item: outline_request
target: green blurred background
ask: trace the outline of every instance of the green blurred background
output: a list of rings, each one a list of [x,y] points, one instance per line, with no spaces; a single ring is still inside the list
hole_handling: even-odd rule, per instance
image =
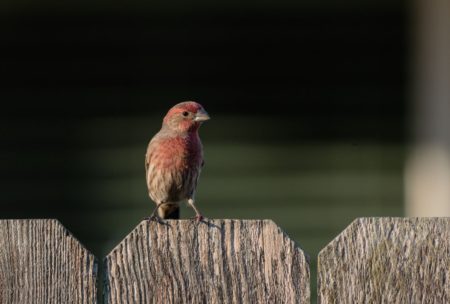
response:
[[[157,2],[133,0],[126,3],[99,1],[64,2],[6,0],[0,6],[1,64],[0,159],[0,218],[57,218],[101,259],[151,211],[154,205],[147,197],[144,170],[144,155],[148,141],[158,130],[166,110],[179,101],[195,100],[203,104],[212,117],[201,129],[206,161],[197,193],[197,205],[208,218],[274,219],[311,257],[312,285],[316,284],[316,259],[318,252],[355,218],[365,216],[403,216],[403,171],[408,133],[409,111],[406,94],[408,78],[408,4],[404,1],[271,1],[250,2],[230,1]],[[184,205],[181,217],[191,217],[194,213]]]

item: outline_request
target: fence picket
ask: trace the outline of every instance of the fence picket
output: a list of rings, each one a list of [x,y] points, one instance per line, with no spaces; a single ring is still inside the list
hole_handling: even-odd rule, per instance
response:
[[[162,224],[151,221],[142,221],[106,258],[106,303],[285,303],[309,303],[309,266],[303,251],[270,220],[209,220],[206,224],[187,220],[169,220]]]
[[[450,303],[450,218],[360,218],[355,221],[320,252],[318,262],[318,291],[319,303]]]
[[[16,304],[31,303],[96,303],[96,287],[97,265],[94,256],[90,253],[56,220],[46,219],[36,220],[0,220],[0,303]]]

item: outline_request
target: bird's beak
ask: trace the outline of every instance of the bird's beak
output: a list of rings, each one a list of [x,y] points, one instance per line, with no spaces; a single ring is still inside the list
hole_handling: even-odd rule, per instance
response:
[[[200,110],[195,114],[194,121],[198,122],[202,122],[210,119],[210,117],[208,113],[204,110]]]

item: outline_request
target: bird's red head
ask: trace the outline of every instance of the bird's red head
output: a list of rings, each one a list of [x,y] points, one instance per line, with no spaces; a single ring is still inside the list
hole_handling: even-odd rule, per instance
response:
[[[209,115],[199,103],[192,101],[187,101],[178,104],[172,107],[168,112],[164,118],[163,124],[171,129],[179,132],[196,131],[203,122],[210,119]]]

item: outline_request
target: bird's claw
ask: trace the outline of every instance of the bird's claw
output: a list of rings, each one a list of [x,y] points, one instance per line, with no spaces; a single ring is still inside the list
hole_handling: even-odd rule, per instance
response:
[[[191,219],[194,219],[197,223],[203,221],[204,219],[203,215],[199,214],[198,214],[193,218]]]
[[[145,219],[143,220],[154,221],[158,223],[163,223],[162,219],[158,216],[156,215],[152,215],[148,217],[143,218]]]

